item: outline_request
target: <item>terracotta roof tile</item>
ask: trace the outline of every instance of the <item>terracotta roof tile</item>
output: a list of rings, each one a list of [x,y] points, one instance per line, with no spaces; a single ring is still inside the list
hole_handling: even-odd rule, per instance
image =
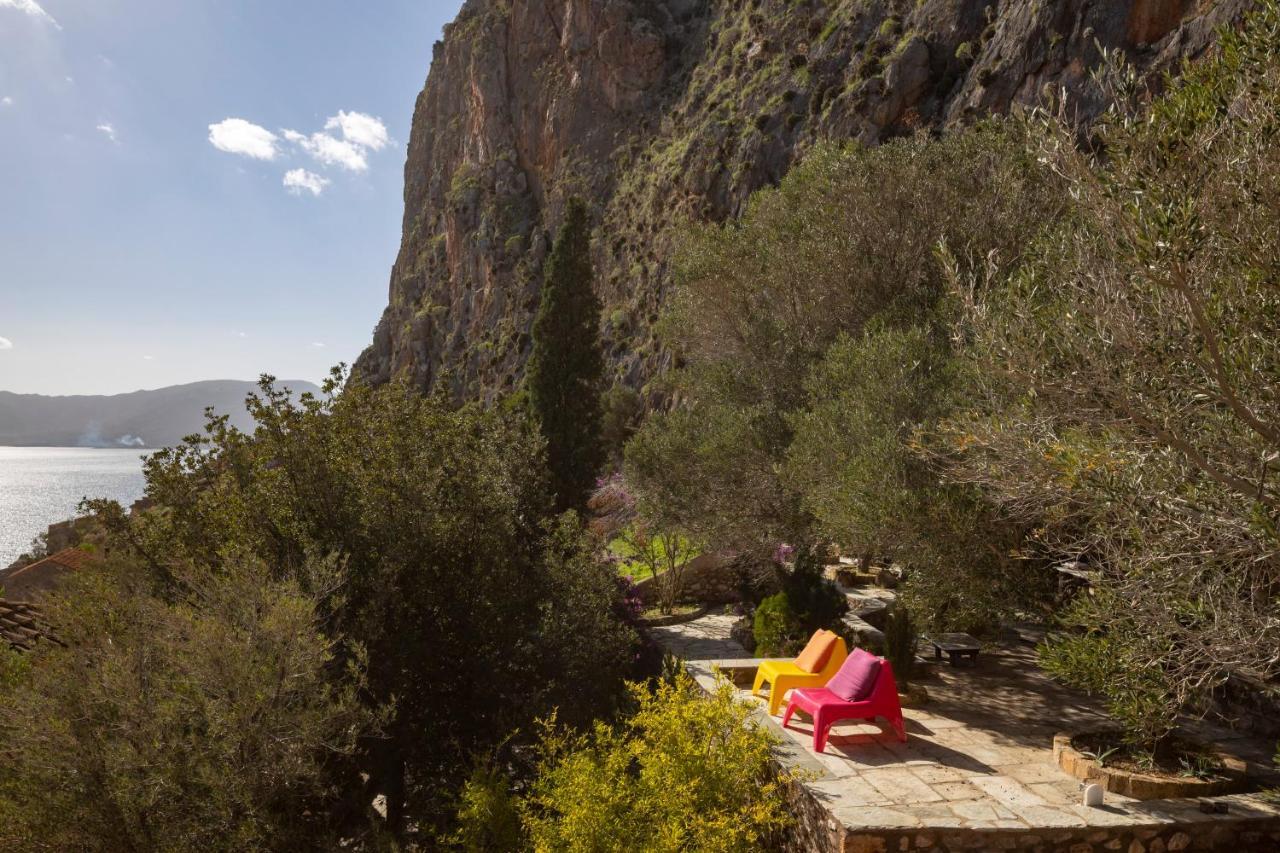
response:
[[[53,637],[50,627],[36,605],[25,602],[17,602],[0,599],[0,641],[6,642],[12,647],[22,650],[30,649],[40,637]]]
[[[54,562],[72,569],[81,569],[98,559],[93,553],[77,547],[64,549],[47,558],[47,561]]]
[[[97,558],[91,553],[78,548],[68,548],[34,563],[6,572],[0,572],[0,588],[8,599],[18,601],[28,601],[54,586],[61,577],[70,572],[79,570],[92,563]]]

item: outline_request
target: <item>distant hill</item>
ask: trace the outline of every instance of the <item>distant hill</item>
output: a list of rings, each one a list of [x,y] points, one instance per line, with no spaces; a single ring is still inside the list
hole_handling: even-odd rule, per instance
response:
[[[220,414],[230,415],[232,423],[243,429],[252,425],[244,407],[244,399],[257,385],[252,381],[214,380],[108,396],[50,396],[0,392],[0,445],[158,448],[178,443],[184,436],[201,431],[204,423],[204,409],[211,406]],[[304,392],[318,393],[320,388],[311,382],[292,380],[277,383],[299,395]]]

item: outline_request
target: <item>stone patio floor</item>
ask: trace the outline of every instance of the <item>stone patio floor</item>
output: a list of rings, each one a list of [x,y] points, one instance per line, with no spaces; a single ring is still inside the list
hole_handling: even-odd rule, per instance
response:
[[[904,709],[908,739],[906,743],[870,724],[848,723],[833,727],[825,755],[813,752],[809,718],[797,713],[788,729],[782,729],[779,718],[768,717],[764,699],[753,698],[766,725],[783,739],[784,762],[812,773],[806,786],[832,816],[849,827],[1009,829],[1095,827],[1189,819],[1206,820],[1195,800],[1135,801],[1108,792],[1104,808],[1082,806],[1082,783],[1057,767],[1051,748],[1055,732],[1099,727],[1108,720],[1090,700],[1053,682],[1035,665],[1033,649],[1017,642],[985,648],[975,666],[930,665],[930,674],[920,680],[930,695],[924,707]],[[754,660],[728,635],[734,616],[715,613],[686,624],[652,630],[657,640],[684,660],[703,685],[714,684],[714,667],[754,671]],[[1268,747],[1217,729],[1214,740],[1270,768]],[[1246,795],[1235,795],[1232,811],[1236,817],[1257,807],[1264,816],[1269,808]]]

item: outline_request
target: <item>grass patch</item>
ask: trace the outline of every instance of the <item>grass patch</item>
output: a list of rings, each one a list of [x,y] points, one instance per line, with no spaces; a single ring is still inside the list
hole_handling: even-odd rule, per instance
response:
[[[641,581],[653,576],[653,572],[645,562],[639,558],[634,548],[621,537],[617,537],[609,543],[607,551],[610,555],[618,559],[617,568],[619,576],[629,576],[635,581]]]

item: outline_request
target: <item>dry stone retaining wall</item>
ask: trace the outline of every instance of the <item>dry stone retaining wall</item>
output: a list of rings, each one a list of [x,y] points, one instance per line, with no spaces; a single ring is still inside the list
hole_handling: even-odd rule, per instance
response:
[[[705,554],[694,559],[684,570],[682,599],[705,604],[726,604],[740,601],[744,577],[731,557],[718,554]],[[647,604],[653,604],[658,598],[657,578],[650,577],[636,584],[636,594]],[[767,581],[753,578],[753,584],[757,586]],[[756,594],[767,594],[773,590],[758,589]]]
[[[789,807],[796,820],[788,835],[786,849],[795,853],[972,853],[976,851],[1012,851],[1016,853],[1174,853],[1273,853],[1280,850],[1280,810],[1248,794],[1214,798],[1229,805],[1227,814],[1215,815],[1200,813],[1195,800],[1167,801],[1167,809],[1152,815],[1116,814],[1116,826],[1017,828],[978,826],[907,828],[864,828],[845,824],[856,824],[856,814],[837,819],[802,785],[792,785]]]

